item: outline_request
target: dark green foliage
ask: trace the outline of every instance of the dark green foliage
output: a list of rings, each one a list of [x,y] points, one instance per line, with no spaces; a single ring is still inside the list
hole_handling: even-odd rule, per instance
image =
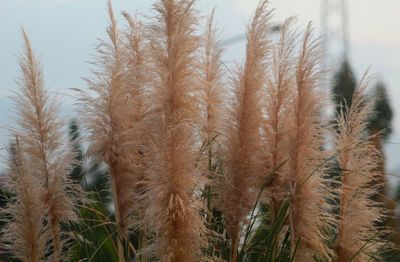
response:
[[[9,203],[11,196],[10,192],[9,192],[4,188],[3,187],[1,180],[0,183],[0,210],[6,207],[7,203]],[[10,253],[5,250],[4,251],[1,245],[0,248],[0,261],[15,261],[10,257],[12,257]],[[7,216],[6,218],[2,212],[0,215],[0,226],[1,230],[5,225],[7,220]]]
[[[400,249],[399,251],[398,247],[388,247],[387,250],[383,250],[381,253],[381,257],[382,257],[384,262],[398,262],[400,259]]]
[[[90,192],[94,192],[99,195],[100,198],[103,204],[104,202],[106,207],[110,204],[110,193],[108,189],[108,170],[102,162],[92,158],[87,158],[84,152],[83,147],[81,143],[81,138],[80,129],[76,120],[71,120],[69,127],[69,139],[75,155],[71,176],[74,180],[82,185],[86,191]]]
[[[71,173],[71,177],[72,177],[74,181],[81,182],[81,181],[83,177],[83,153],[82,148],[80,142],[80,134],[79,127],[77,121],[73,120],[70,122],[69,129],[69,135],[71,146],[72,144],[73,151],[75,155],[75,162],[73,163],[73,167]]]
[[[106,169],[102,167],[102,163],[91,159],[86,163],[80,139],[80,130],[77,122],[74,120],[70,122],[69,131],[69,138],[75,154],[75,161],[71,173],[71,177],[77,182],[81,184],[88,193],[90,204],[80,207],[81,224],[73,225],[75,237],[75,242],[71,252],[71,256],[70,261],[79,261],[80,259],[91,258],[92,261],[107,262],[118,261],[118,259],[113,242],[115,238],[115,226],[112,221],[112,215],[109,211],[110,195],[108,188],[108,173]]]
[[[89,259],[89,261],[108,262],[118,261],[118,259],[113,241],[115,237],[116,228],[108,214],[105,205],[104,207],[98,194],[94,193],[91,196],[92,204],[81,208],[80,211],[82,222],[78,225],[76,225],[75,238],[76,239],[75,244],[71,252],[71,257],[69,261],[79,261],[82,259]]]
[[[0,174],[0,224],[0,229],[3,229],[7,222],[9,218],[2,212],[1,211],[2,210],[8,205],[13,197],[13,194],[7,190],[7,189],[4,184],[5,183],[5,179],[4,179],[7,174]],[[12,256],[7,250],[3,250],[3,248],[0,244],[0,261],[15,261],[12,257]],[[11,162],[15,161],[15,155],[16,151],[15,148],[15,144],[14,142],[9,144],[8,148],[9,158]]]
[[[258,262],[281,262],[292,261],[290,253],[290,231],[285,232],[284,227],[287,222],[288,214],[289,202],[285,201],[280,207],[276,216],[276,220],[272,222],[269,215],[268,207],[264,205],[260,205],[254,217],[254,221],[251,222],[248,229],[252,236],[245,242],[241,251],[239,254],[239,261]],[[255,222],[259,220],[259,225],[255,227]],[[283,240],[279,239],[283,236]]]

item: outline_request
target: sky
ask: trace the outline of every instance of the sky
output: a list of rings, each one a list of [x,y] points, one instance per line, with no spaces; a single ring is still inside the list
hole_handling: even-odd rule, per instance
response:
[[[63,116],[68,120],[74,113],[70,111],[75,100],[71,88],[84,88],[85,84],[82,78],[89,75],[87,62],[91,60],[97,38],[104,38],[107,24],[106,0],[0,0],[0,149],[7,145],[9,134],[6,127],[12,124],[12,104],[9,97],[17,87],[15,81],[19,73],[16,57],[22,45],[21,27],[25,28],[29,35],[36,51],[39,55],[44,66],[46,85],[50,91],[60,95],[63,108]],[[389,142],[400,143],[400,35],[398,29],[400,25],[400,0],[348,0],[350,47],[350,60],[358,78],[368,69],[386,84],[395,114],[393,125],[394,130]],[[228,38],[245,32],[245,26],[257,6],[258,0],[198,0],[196,6],[203,16],[207,16],[216,6],[216,19],[222,38]],[[278,24],[289,17],[296,16],[300,25],[305,26],[310,20],[320,33],[321,15],[321,0],[271,0],[270,5],[274,10],[273,22]],[[134,15],[151,15],[152,0],[113,0],[115,12],[125,10]],[[400,144],[386,144],[385,149],[387,155],[389,172],[400,174],[400,159],[396,159],[400,152]],[[225,58],[227,62],[240,61],[243,56],[244,42],[227,47]],[[333,68],[341,58],[338,52],[338,31],[331,30],[331,41],[330,64]],[[333,14],[330,28],[338,27],[337,20]],[[340,0],[329,0],[331,10],[337,10],[335,3]],[[394,175],[390,180],[395,181]],[[117,17],[122,21],[122,16]]]

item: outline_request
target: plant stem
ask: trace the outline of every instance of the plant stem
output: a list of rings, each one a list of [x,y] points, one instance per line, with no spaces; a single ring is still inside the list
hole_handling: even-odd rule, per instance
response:
[[[116,169],[114,164],[110,165],[111,176],[112,190],[114,206],[115,220],[117,236],[117,240],[118,254],[119,262],[125,262],[124,250],[123,241],[123,236],[121,228],[121,219],[119,203],[119,199],[116,182],[115,179]]]
[[[231,240],[232,240],[231,251],[230,258],[230,262],[237,262],[238,251],[239,239],[239,226],[237,226],[234,232],[235,232]]]
[[[289,214],[290,232],[290,238],[291,242],[290,249],[290,253],[293,258],[293,261],[295,261],[294,256],[294,252],[296,248],[296,240],[294,231],[294,223],[293,206],[293,200],[291,195],[290,197],[290,203]]]
[[[212,168],[212,153],[211,142],[210,142],[208,150],[208,169],[211,173],[213,171]],[[208,212],[211,212],[212,214],[211,207],[211,189],[210,185],[207,185],[207,204]],[[211,216],[207,216],[210,218],[211,218]]]
[[[53,244],[53,261],[60,261],[61,259],[61,253],[60,234],[59,224],[57,220],[58,219],[51,218],[51,228]]]

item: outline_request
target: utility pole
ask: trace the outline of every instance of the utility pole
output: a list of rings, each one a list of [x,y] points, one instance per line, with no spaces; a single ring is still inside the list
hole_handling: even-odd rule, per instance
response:
[[[349,59],[350,46],[349,43],[349,30],[348,9],[347,0],[321,0],[321,24],[322,46],[323,64],[324,70],[334,67],[335,61],[338,57],[342,62]]]
[[[347,60],[350,57],[348,57],[350,49],[349,40],[349,33],[348,29],[349,29],[348,25],[349,25],[348,15],[348,11],[347,0],[341,0],[341,9],[342,27],[342,31],[343,51],[343,59]]]

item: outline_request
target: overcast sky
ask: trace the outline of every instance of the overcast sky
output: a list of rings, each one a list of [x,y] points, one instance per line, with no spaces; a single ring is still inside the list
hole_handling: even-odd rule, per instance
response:
[[[15,57],[22,45],[19,27],[24,26],[30,36],[35,50],[39,53],[44,65],[47,87],[54,92],[71,94],[69,89],[85,86],[81,78],[88,75],[87,64],[96,42],[96,38],[104,37],[107,18],[105,0],[0,0],[0,143],[4,146],[7,142],[7,131],[3,128],[10,124],[11,111],[11,103],[7,97],[17,87],[14,81],[18,74],[18,69]],[[400,0],[349,0],[349,26],[351,45],[350,52],[351,62],[358,78],[368,68],[386,83],[393,107],[395,111],[394,132],[390,140],[400,144],[400,93]],[[197,7],[205,15],[209,14],[213,7],[217,7],[216,12],[217,24],[223,32],[223,38],[228,38],[244,32],[245,25],[257,5],[258,0],[197,0]],[[299,23],[304,25],[311,20],[318,29],[320,25],[321,0],[271,0],[271,8],[275,8],[273,21],[278,23],[291,16],[297,16]],[[113,0],[115,12],[126,10],[131,13],[151,15],[152,0]],[[390,171],[400,171],[400,160],[396,158],[400,152],[400,145],[389,145],[385,148],[388,153]],[[226,59],[230,61],[234,59],[240,60],[243,54],[243,43],[228,47]],[[70,108],[74,100],[68,96],[62,96],[63,108]],[[332,52],[331,59],[334,65],[339,58],[337,53]],[[332,5],[332,11],[336,6]]]

